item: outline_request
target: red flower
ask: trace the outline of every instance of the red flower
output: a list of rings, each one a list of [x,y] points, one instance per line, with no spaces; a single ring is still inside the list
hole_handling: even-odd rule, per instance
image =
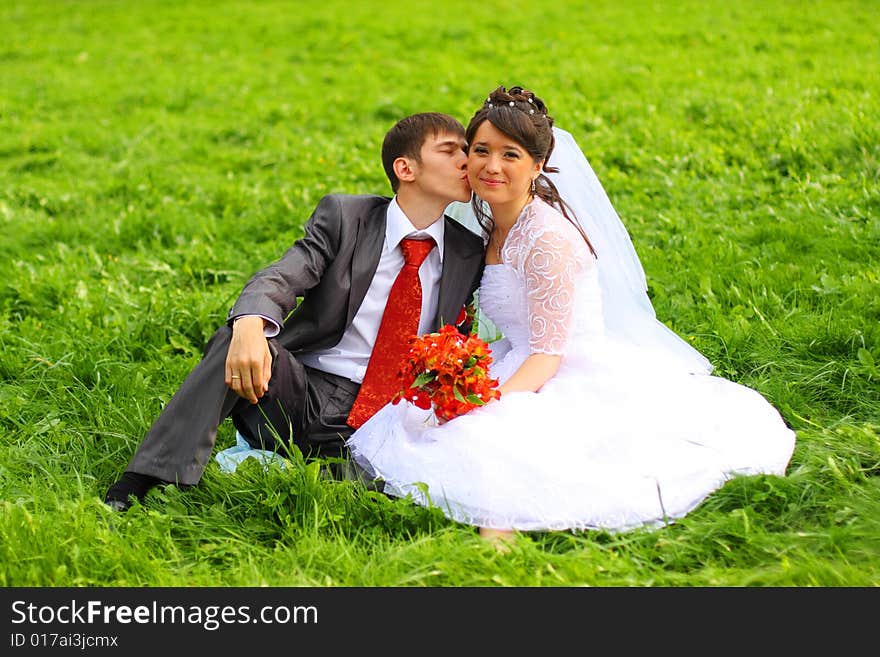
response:
[[[477,310],[474,302],[463,305],[456,319],[455,326],[464,331],[464,329],[469,327],[469,332],[476,334],[478,331],[478,326],[476,321],[477,317]]]
[[[446,324],[437,332],[413,337],[409,354],[398,374],[402,387],[393,400],[395,404],[404,399],[423,409],[434,408],[435,415],[440,419],[449,420],[501,396],[497,388],[498,380],[489,377],[489,365],[492,361],[491,352],[486,342],[474,334],[465,336],[453,326]]]

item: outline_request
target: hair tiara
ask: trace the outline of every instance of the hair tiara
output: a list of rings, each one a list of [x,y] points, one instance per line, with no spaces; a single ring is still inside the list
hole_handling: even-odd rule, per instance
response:
[[[484,104],[485,107],[491,108],[507,106],[519,109],[525,113],[532,115],[538,114],[546,119],[547,113],[546,109],[540,101],[536,103],[531,95],[520,87],[513,87],[509,92],[500,86],[493,95],[503,93],[509,97],[515,94],[525,96],[525,99],[493,100],[492,95],[488,96]],[[517,102],[522,103],[527,103],[528,107],[517,107]]]

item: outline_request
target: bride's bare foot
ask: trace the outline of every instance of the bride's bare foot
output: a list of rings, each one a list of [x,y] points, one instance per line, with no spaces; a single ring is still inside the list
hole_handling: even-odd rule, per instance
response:
[[[483,539],[488,541],[494,545],[499,551],[509,551],[509,546],[513,541],[515,537],[515,533],[511,530],[503,530],[483,527],[479,527],[479,534]]]

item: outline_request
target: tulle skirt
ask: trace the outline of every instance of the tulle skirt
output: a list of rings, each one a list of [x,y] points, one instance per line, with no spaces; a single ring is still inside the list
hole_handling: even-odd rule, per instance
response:
[[[565,360],[558,374],[537,392],[516,392],[439,426],[432,413],[405,402],[384,407],[349,439],[348,445],[355,460],[373,476],[384,480],[386,493],[440,508],[450,519],[482,527],[527,530],[598,529],[617,530],[661,525],[687,514],[734,475],[783,474],[794,449],[795,436],[772,405],[752,389],[710,374],[671,373],[662,367],[650,367],[607,344],[594,355]],[[492,372],[504,380],[528,354],[509,352]]]

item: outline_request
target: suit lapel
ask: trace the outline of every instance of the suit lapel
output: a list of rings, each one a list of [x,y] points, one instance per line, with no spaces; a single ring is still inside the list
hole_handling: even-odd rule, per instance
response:
[[[384,203],[358,216],[358,225],[351,265],[351,285],[346,322],[345,326],[349,326],[355,314],[362,303],[379,263],[385,237],[388,204]]]
[[[444,261],[441,275],[438,305],[438,314],[435,320],[435,327],[454,323],[457,318],[462,307],[464,294],[463,290],[469,289],[479,264],[474,265],[473,260],[478,260],[484,257],[482,250],[474,250],[473,245],[465,240],[463,235],[449,224],[456,223],[452,219],[445,217],[447,223],[444,235],[445,244],[444,251]],[[471,299],[464,299],[465,304]]]

